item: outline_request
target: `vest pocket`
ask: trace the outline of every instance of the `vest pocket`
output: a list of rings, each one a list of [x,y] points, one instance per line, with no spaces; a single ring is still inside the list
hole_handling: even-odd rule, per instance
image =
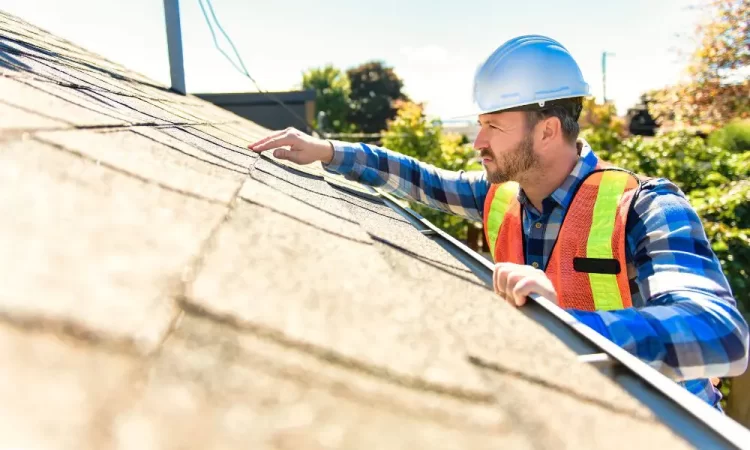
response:
[[[574,257],[573,262],[574,270],[578,272],[606,274],[611,274],[615,275],[620,273],[621,269],[620,263],[617,259],[605,258],[592,258]]]

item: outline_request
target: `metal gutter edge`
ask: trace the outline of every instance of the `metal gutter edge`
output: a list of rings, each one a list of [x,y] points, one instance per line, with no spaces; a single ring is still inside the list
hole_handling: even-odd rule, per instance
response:
[[[551,301],[541,296],[532,295],[530,301],[518,311],[544,327],[585,359],[594,354],[603,353],[613,360],[610,364],[596,365],[602,373],[617,383],[651,410],[667,426],[691,444],[699,448],[726,449],[750,449],[750,431],[730,418],[711,407],[670,379],[579,321]],[[380,189],[376,189],[382,200],[408,220],[425,235],[430,237],[453,256],[457,258],[489,286],[492,286],[493,263],[472,250],[410,209],[402,206],[392,195]]]

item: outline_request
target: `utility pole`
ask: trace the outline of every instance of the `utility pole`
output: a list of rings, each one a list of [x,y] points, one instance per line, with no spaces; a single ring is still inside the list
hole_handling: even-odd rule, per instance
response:
[[[607,102],[606,87],[606,68],[607,56],[615,56],[615,54],[610,52],[603,51],[602,54],[602,74],[603,96],[603,102],[605,103]]]
[[[186,90],[183,59],[181,28],[179,8],[179,0],[164,0],[164,7],[168,49],[170,65],[171,89],[181,94],[186,94]]]

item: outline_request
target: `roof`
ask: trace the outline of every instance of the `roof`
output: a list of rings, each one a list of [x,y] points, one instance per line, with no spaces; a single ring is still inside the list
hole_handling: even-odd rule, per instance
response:
[[[247,152],[246,145],[269,131],[196,97],[177,95],[155,82],[10,15],[0,13],[0,275],[0,344],[4,355],[0,386],[0,448],[254,448],[318,449],[323,448],[536,448],[684,448],[688,447],[640,403],[590,365],[579,363],[575,354],[547,330],[498,299],[474,273],[379,196],[324,173],[319,166],[300,167]]]

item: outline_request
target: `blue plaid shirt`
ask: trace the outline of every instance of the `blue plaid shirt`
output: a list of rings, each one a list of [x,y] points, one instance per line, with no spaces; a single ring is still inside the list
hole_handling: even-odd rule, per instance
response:
[[[620,310],[591,312],[568,310],[574,317],[658,370],[673,378],[689,391],[719,410],[721,395],[708,378],[738,376],[746,370],[748,358],[748,324],[738,310],[731,289],[718,261],[710,246],[699,218],[678,187],[666,179],[655,179],[647,181],[628,217],[626,255],[634,307]],[[384,148],[365,144],[332,141],[334,148],[334,159],[324,167],[351,180],[381,188],[400,198],[405,198],[476,221],[482,221],[483,208],[489,185],[484,171],[446,171]],[[580,141],[580,157],[576,166],[561,186],[542,202],[542,211],[537,210],[520,190],[518,196],[525,214],[524,227],[527,242],[526,263],[545,267],[575,188],[597,165],[598,158],[585,141]]]

